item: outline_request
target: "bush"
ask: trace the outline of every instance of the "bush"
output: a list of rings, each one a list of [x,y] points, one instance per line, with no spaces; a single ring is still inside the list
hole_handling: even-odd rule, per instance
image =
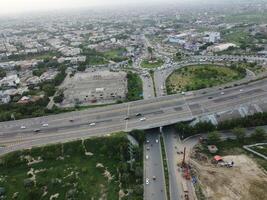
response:
[[[218,132],[217,131],[214,131],[209,133],[208,134],[207,140],[208,144],[214,145],[212,144],[218,144],[220,141],[220,136]]]

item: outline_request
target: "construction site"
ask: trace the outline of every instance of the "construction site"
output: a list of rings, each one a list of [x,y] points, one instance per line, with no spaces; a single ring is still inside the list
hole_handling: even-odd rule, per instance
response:
[[[197,151],[195,147],[187,152],[185,147],[181,153],[180,160],[177,164],[183,178],[182,184],[185,200],[197,199],[222,200],[261,200],[266,199],[267,183],[267,173],[256,163],[254,159],[244,154],[236,155],[220,156],[215,154],[213,157],[208,156]]]

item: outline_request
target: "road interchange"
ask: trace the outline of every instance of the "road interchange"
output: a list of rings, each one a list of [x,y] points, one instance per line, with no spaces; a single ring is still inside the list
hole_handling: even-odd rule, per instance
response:
[[[185,95],[173,95],[138,101],[120,104],[80,111],[29,119],[19,120],[0,123],[0,154],[3,154],[11,151],[28,148],[35,146],[43,145],[48,143],[63,142],[80,138],[87,137],[94,135],[101,135],[119,131],[130,131],[136,129],[149,129],[176,123],[180,121],[190,120],[199,117],[231,110],[238,109],[240,105],[248,104],[249,105],[258,105],[262,111],[266,110],[267,104],[267,79],[257,81],[237,87],[214,91],[203,94],[198,92]],[[140,112],[146,120],[140,121],[140,117],[135,116]],[[38,135],[33,131],[37,129],[41,129]],[[50,125],[47,127],[41,127],[45,123]],[[95,126],[90,126],[89,123],[95,123]],[[25,129],[21,129],[21,126],[25,126]],[[224,95],[220,95],[223,90]],[[129,120],[124,119],[129,116]]]

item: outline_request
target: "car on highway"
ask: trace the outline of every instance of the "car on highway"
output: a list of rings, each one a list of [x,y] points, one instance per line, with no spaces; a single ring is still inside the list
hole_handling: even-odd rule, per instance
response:
[[[150,150],[150,147],[149,146],[145,149]]]
[[[137,117],[142,116],[142,114],[141,113],[137,113],[136,116]]]
[[[129,120],[131,118],[127,116],[127,117],[124,118],[124,120]]]
[[[146,160],[148,160],[149,156],[147,154],[146,156]]]
[[[157,144],[159,142],[157,138],[156,141]]]
[[[147,118],[144,117],[140,118],[140,121],[145,121],[146,119]]]
[[[153,180],[156,180],[156,176],[153,176]]]
[[[243,89],[238,90],[241,92],[243,92]]]
[[[148,143],[151,141],[147,140],[145,141]]]
[[[26,127],[22,125],[20,128],[22,129],[26,129]]]
[[[221,91],[221,95],[224,95],[226,93],[222,92]]]
[[[37,133],[41,131],[40,129],[35,129],[34,132]]]
[[[89,126],[95,126],[97,124],[95,123],[90,123]]]
[[[146,183],[148,186],[149,182],[149,179],[147,177],[146,179]]]
[[[48,125],[49,124],[45,123],[41,125],[44,127],[48,127]]]
[[[73,122],[74,122],[74,119],[71,119],[68,121]]]

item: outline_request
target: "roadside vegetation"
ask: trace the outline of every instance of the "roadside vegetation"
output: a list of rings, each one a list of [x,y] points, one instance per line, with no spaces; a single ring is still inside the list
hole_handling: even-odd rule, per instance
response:
[[[143,99],[143,86],[142,81],[138,74],[132,73],[134,72],[129,71],[128,73],[127,71],[128,88],[128,92],[126,98],[127,101],[134,101],[138,100]]]
[[[192,126],[187,122],[182,122],[175,124],[176,130],[179,134],[183,135],[183,139],[184,138],[198,134],[216,131],[226,130],[230,130],[238,128],[247,128],[251,127],[262,126],[267,124],[267,112],[262,112],[264,113],[256,113],[253,115],[235,119],[227,120],[224,121],[215,126],[210,122],[199,122],[193,126]]]
[[[226,83],[244,78],[246,76],[246,72],[244,68],[234,65],[230,67],[214,65],[200,65],[198,66],[194,66],[184,67],[176,70],[167,78],[166,85],[168,94],[173,94],[184,91],[188,91],[197,90],[209,87],[220,85]]]
[[[12,153],[0,158],[0,186],[4,191],[4,199],[12,199],[12,198],[33,200],[38,199],[53,199],[52,197],[59,199],[104,199],[115,200],[119,199],[126,200],[139,200],[143,199],[143,166],[142,143],[137,147],[133,147],[133,163],[130,167],[129,142],[124,133],[118,133],[108,137],[94,138],[61,144],[51,145]],[[140,135],[139,133],[133,133],[133,136]]]

